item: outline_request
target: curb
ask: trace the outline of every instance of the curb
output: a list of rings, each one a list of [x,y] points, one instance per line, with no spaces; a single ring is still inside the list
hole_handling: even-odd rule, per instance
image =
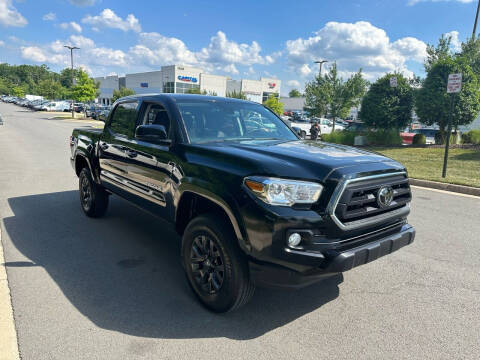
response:
[[[410,185],[412,185],[429,188],[437,189],[446,191],[459,193],[476,196],[480,196],[480,188],[471,187],[462,185],[458,185],[454,184],[437,182],[433,181],[417,179],[410,178],[409,181]]]
[[[11,297],[6,270],[5,261],[3,253],[3,247],[1,237],[1,226],[0,229],[0,334],[1,338],[0,345],[0,360],[19,360],[20,358],[18,345],[17,334],[15,327]]]

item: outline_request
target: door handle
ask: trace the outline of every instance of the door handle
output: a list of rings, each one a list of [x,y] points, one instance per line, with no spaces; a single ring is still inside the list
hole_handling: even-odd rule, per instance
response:
[[[126,150],[126,152],[127,156],[131,158],[135,158],[137,156],[137,152],[132,150]]]
[[[107,143],[102,143],[101,142],[100,147],[102,150],[107,150],[109,146],[108,145]]]

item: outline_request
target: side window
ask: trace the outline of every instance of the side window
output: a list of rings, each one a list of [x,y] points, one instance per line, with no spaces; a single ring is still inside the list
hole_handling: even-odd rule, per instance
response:
[[[118,104],[114,111],[109,127],[115,134],[123,136],[133,139],[135,130],[138,113],[137,109],[138,105],[138,102],[128,102],[124,103]]]
[[[142,124],[145,125],[160,125],[164,126],[166,131],[170,138],[171,121],[170,120],[168,114],[166,110],[162,105],[156,104],[148,104]]]

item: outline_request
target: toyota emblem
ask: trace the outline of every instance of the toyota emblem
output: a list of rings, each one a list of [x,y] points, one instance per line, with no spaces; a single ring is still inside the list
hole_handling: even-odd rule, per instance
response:
[[[384,186],[379,189],[377,196],[377,202],[380,207],[384,208],[390,206],[393,200],[394,192],[391,186]]]

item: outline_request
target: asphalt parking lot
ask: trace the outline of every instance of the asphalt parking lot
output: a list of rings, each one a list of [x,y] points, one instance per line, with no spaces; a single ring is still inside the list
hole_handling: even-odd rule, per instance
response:
[[[0,209],[2,241],[21,359],[184,359],[316,359],[329,357],[339,359],[478,359],[480,350],[480,199],[419,188],[415,188],[410,221],[417,229],[417,238],[413,244],[393,254],[329,280],[298,291],[258,289],[251,303],[234,313],[217,315],[208,312],[197,303],[187,285],[179,259],[179,239],[169,226],[119,199],[113,197],[107,216],[99,220],[87,219],[81,211],[78,199],[77,179],[69,163],[68,138],[76,124],[61,120],[48,120],[45,116],[8,104],[0,103],[0,111],[5,123],[0,128]]]

